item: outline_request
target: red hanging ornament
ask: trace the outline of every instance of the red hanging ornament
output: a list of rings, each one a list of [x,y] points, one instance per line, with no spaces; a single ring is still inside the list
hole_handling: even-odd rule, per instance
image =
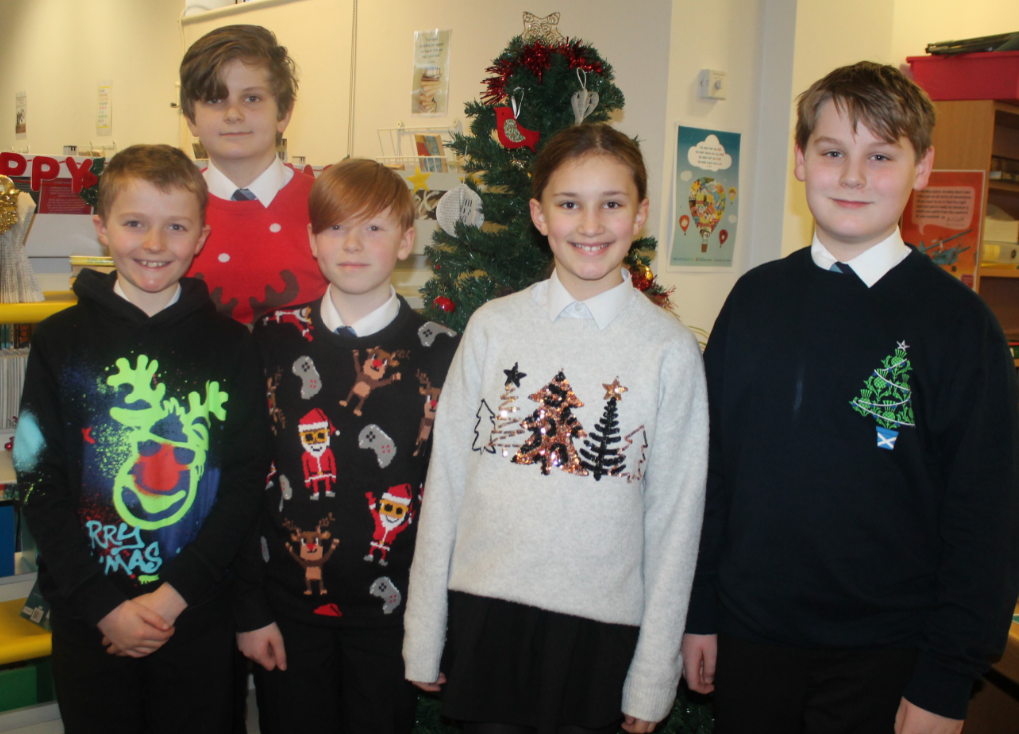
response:
[[[631,278],[631,282],[633,286],[642,292],[644,292],[651,288],[654,282],[654,276],[650,268],[646,265],[640,263],[636,263],[630,267]]]
[[[442,296],[438,296],[433,301],[433,306],[438,309],[446,313],[452,313],[455,311],[456,307],[455,303],[449,298]]]
[[[511,107],[500,107],[494,108],[497,119],[497,132],[500,141],[508,150],[527,146],[536,153],[536,145],[540,137],[540,133],[523,127],[516,122],[520,111],[520,106],[523,96],[523,90],[518,88],[510,99]]]

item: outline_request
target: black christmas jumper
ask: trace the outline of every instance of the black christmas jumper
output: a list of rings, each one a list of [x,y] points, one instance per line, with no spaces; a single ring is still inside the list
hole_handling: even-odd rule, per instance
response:
[[[857,276],[818,269],[807,248],[750,272],[738,281],[716,321],[705,356],[710,402],[711,434],[706,515],[687,632],[705,634],[720,632],[765,644],[820,648],[918,648],[919,660],[905,697],[922,708],[952,718],[964,718],[971,686],[1003,649],[1019,586],[1017,448],[1019,442],[1015,367],[999,324],[980,298],[915,250],[869,289]]]
[[[237,620],[241,631],[260,629],[281,615],[308,624],[331,626],[384,626],[401,624],[420,504],[430,450],[433,419],[445,377],[460,339],[453,330],[423,319],[401,298],[398,316],[381,331],[364,337],[332,332],[322,323],[320,301],[273,312],[256,323],[254,334],[263,362],[273,447],[260,530],[250,538],[238,568]]]
[[[151,317],[113,291],[116,274],[101,275],[85,270],[74,283],[78,304],[43,321],[33,337],[13,454],[26,520],[39,546],[39,587],[73,635],[92,636],[99,621],[124,601],[170,583],[189,605],[185,616],[226,603],[224,578],[257,512],[266,469],[266,419],[262,409],[261,371],[253,341],[245,327],[217,314],[203,282],[184,277],[179,301]]]

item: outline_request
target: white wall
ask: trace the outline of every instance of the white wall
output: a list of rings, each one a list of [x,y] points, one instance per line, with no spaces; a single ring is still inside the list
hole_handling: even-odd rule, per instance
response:
[[[116,144],[120,149],[141,142],[175,143],[178,115],[171,107],[180,56],[180,40],[176,22],[183,5],[182,0],[91,0],[84,2],[65,0],[10,0],[2,4],[0,34],[0,149],[31,147],[32,153],[61,153],[64,144]],[[99,137],[95,130],[98,81],[113,81],[113,136]],[[27,91],[28,109],[28,131],[24,139],[14,136],[15,94]]]
[[[564,0],[555,3],[511,2],[377,0],[359,3],[352,145],[355,156],[382,155],[377,129],[397,125],[447,125],[463,116],[463,102],[480,97],[485,68],[521,28],[524,9],[539,15],[561,11],[561,32],[591,42],[613,66],[628,103],[616,122],[625,132],[641,137],[650,173],[652,213],[646,232],[659,238],[659,280],[677,288],[673,299],[687,324],[709,328],[735,279],[749,268],[809,243],[811,223],[800,185],[792,176],[793,97],[834,67],[866,58],[900,65],[907,55],[920,54],[927,42],[1019,29],[1019,4],[1011,0],[977,0],[964,4],[939,0],[718,0],[705,20],[704,5],[693,0],[648,0],[628,6],[613,0]],[[317,163],[336,161],[348,153],[353,0],[273,0],[265,6],[245,6],[176,24],[183,0],[7,1],[0,34],[0,148],[31,146],[33,152],[58,152],[62,145],[99,141],[94,132],[97,81],[110,78],[114,84],[114,139],[120,148],[138,142],[184,143],[178,112],[169,108],[180,59],[186,46],[212,28],[232,23],[257,23],[273,29],[298,63],[301,83],[297,109],[287,134],[290,152]],[[666,273],[673,204],[673,166],[676,122],[742,133],[742,213],[732,271]],[[452,27],[449,115],[442,118],[411,117],[409,108],[413,31]],[[696,76],[703,67],[728,71],[729,93],[726,101],[704,102],[696,97]],[[17,140],[13,131],[15,93],[28,91],[29,134]]]
[[[686,324],[710,330],[727,294],[738,277],[750,267],[778,256],[782,217],[782,171],[786,155],[783,144],[788,125],[788,82],[792,61],[790,40],[795,24],[795,0],[741,0],[712,6],[711,22],[703,22],[703,4],[687,0],[674,0],[671,27],[667,112],[662,124],[667,139],[659,222],[661,234],[657,270],[660,283],[677,288],[672,296],[679,314]],[[741,133],[741,218],[737,230],[733,269],[721,272],[707,272],[691,268],[676,273],[667,271],[671,232],[677,215],[673,210],[674,191],[673,164],[676,154],[676,123]],[[704,67],[728,72],[728,99],[718,101],[700,100],[697,93],[697,75]]]

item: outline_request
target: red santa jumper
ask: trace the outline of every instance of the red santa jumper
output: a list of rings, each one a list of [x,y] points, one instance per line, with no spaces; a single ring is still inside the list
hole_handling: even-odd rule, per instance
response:
[[[304,452],[302,462],[305,480],[305,486],[313,489],[312,500],[319,500],[320,484],[324,489],[326,497],[334,497],[335,493],[331,489],[336,480],[336,465],[334,455],[330,447],[330,435],[335,430],[328,418],[320,409],[316,408],[305,415],[299,423],[298,427]]]
[[[377,502],[372,492],[365,493],[375,524],[375,530],[369,553],[364,560],[371,562],[377,549],[381,552],[380,565],[384,566],[388,565],[386,557],[394,538],[413,523],[413,513],[410,505],[412,488],[410,484],[403,484],[389,488],[382,497],[381,501]]]

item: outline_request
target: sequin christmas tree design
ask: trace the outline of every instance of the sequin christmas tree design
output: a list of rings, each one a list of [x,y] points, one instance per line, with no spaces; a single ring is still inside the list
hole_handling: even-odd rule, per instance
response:
[[[514,450],[519,449],[520,439],[514,438],[525,432],[515,414],[519,412],[520,408],[513,404],[517,401],[516,390],[527,373],[519,372],[519,363],[515,363],[511,369],[503,370],[507,377],[495,420],[489,443],[493,453],[498,447],[504,457],[509,455],[510,448]]]
[[[584,442],[585,448],[580,449],[581,465],[591,472],[597,482],[603,476],[616,476],[622,473],[625,468],[625,457],[619,447],[613,445],[620,442],[618,414],[618,402],[627,388],[623,387],[617,378],[610,384],[602,384],[606,389],[605,398],[607,402],[601,418]]]
[[[860,396],[850,402],[854,410],[864,416],[873,416],[877,423],[877,447],[893,451],[897,438],[899,428],[914,426],[909,379],[911,365],[907,357],[908,345],[904,342],[898,342],[894,354],[888,356],[866,381]]]
[[[551,382],[528,397],[541,405],[530,416],[521,422],[521,427],[532,432],[530,437],[520,446],[512,461],[519,464],[540,464],[542,473],[549,476],[551,467],[556,467],[573,474],[585,476],[589,473],[582,465],[573,444],[573,439],[585,437],[587,433],[573,414],[573,409],[584,405],[574,393],[563,371],[559,371]]]

